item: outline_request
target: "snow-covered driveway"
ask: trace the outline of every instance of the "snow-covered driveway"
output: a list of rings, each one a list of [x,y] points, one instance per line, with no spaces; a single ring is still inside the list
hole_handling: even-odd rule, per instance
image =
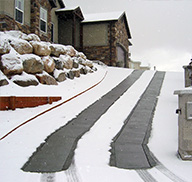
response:
[[[76,150],[73,164],[67,171],[54,174],[49,174],[27,173],[19,170],[39,145],[46,137],[68,121],[113,88],[133,71],[129,69],[113,68],[99,68],[97,72],[87,77],[82,77],[73,81],[68,80],[66,83],[61,84],[57,87],[53,86],[48,87],[41,85],[38,89],[34,87],[28,88],[22,88],[12,85],[12,88],[5,86],[1,88],[1,95],[61,95],[64,100],[83,90],[101,80],[107,69],[108,73],[103,82],[93,89],[64,105],[38,118],[16,131],[0,142],[0,146],[1,150],[0,155],[0,172],[2,181],[10,182],[14,181],[25,182],[48,181],[48,179],[55,181],[75,181],[90,182],[99,181],[103,182],[108,181],[142,181],[142,179],[136,170],[126,170],[108,166],[110,153],[109,152],[111,140],[120,129],[124,120],[133,107],[151,79],[155,71],[146,71],[143,75],[94,125],[89,132],[84,135],[79,142]],[[183,73],[166,73],[165,79],[159,99],[154,119],[154,123],[152,132],[152,136],[149,143],[149,147],[157,158],[170,170],[186,181],[191,181],[192,177],[190,173],[192,166],[190,162],[184,162],[177,158],[176,154],[177,150],[177,115],[174,114],[177,107],[177,97],[173,95],[173,91],[183,87]],[[0,129],[0,135],[3,136],[7,132],[22,122],[34,115],[52,106],[48,105],[32,109],[18,109],[15,111],[0,111],[1,116]],[[155,168],[146,171],[158,181],[174,181]],[[126,107],[122,107],[126,103]]]

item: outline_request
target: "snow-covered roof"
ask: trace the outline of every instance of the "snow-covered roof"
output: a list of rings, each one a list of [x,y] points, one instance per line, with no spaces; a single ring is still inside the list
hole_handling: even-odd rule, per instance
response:
[[[104,21],[108,21],[117,20],[125,13],[121,11],[122,12],[108,12],[102,13],[88,14],[84,14],[84,18],[86,18],[82,21],[85,22],[91,22]]]
[[[69,11],[73,11],[77,9],[78,8],[80,7],[78,6],[74,7],[67,7],[56,10],[56,12],[62,12]]]

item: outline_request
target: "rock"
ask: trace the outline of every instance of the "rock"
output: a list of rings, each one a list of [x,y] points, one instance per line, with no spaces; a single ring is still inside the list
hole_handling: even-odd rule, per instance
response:
[[[12,47],[20,54],[29,54],[33,52],[33,48],[31,44],[25,40],[21,39],[13,38],[14,39],[10,39],[9,41]]]
[[[32,41],[30,42],[33,47],[33,52],[39,56],[47,56],[51,54],[50,43],[41,41],[41,42],[36,41]]]
[[[26,36],[22,36],[22,40],[23,39],[27,41],[35,41],[40,42],[41,41],[39,37],[38,36],[38,35],[31,33],[33,34],[29,34]]]
[[[70,79],[74,79],[75,75],[74,76],[73,70],[72,72],[71,70],[67,72],[67,77]]]
[[[70,55],[68,56],[72,57],[76,56],[76,51],[72,46],[68,45],[69,46],[64,46],[66,47],[66,51],[67,55]]]
[[[75,56],[73,59],[72,57],[73,63],[73,68],[79,68],[79,65],[78,60]]]
[[[8,76],[8,75],[21,74],[23,72],[23,68],[22,61],[18,54],[13,53],[14,51],[9,52],[11,53],[5,54],[1,56],[0,67],[4,74]]]
[[[55,63],[55,68],[59,70],[63,70],[64,65],[63,64],[63,63],[60,59],[56,57],[52,57]]]
[[[80,69],[80,73],[86,75],[88,72],[89,71],[85,68],[87,67],[82,66]]]
[[[84,66],[87,66],[91,68],[93,67],[93,62],[87,59],[85,61],[83,58],[79,57],[78,59],[79,63],[80,64]]]
[[[66,49],[64,45],[58,44],[52,44],[50,45],[51,51],[51,55],[58,57],[62,54],[66,54]]]
[[[36,74],[36,78],[38,79],[40,83],[48,85],[58,85],[57,81],[50,75],[44,71],[43,72],[42,74]]]
[[[35,86],[39,84],[38,80],[37,79],[34,75],[32,75],[28,74],[24,72],[20,75],[16,75],[11,78],[11,82],[12,81],[18,85],[24,87],[30,86],[31,85],[35,85]]]
[[[1,70],[0,73],[0,86],[8,85],[9,83],[6,77],[2,72]]]
[[[6,54],[10,52],[11,48],[10,44],[9,44],[8,40],[0,36],[0,54]]]
[[[63,70],[59,70],[55,69],[53,73],[54,78],[58,81],[61,82],[65,80],[66,80],[66,75],[64,71]]]
[[[49,73],[52,73],[54,71],[55,67],[55,63],[52,57],[48,56],[46,56],[42,58],[42,61],[44,65],[44,70]]]
[[[73,73],[75,78],[76,77],[80,77],[80,69],[73,69],[71,70]]]
[[[42,73],[44,68],[43,62],[42,62],[40,57],[36,55],[32,54],[24,54],[26,55],[22,55],[21,58],[23,62],[23,67],[25,72],[28,73],[34,74],[38,73]]]
[[[67,69],[72,69],[73,67],[73,62],[72,58],[68,55],[60,55],[59,60],[63,62],[63,67]]]
[[[8,79],[0,79],[0,86],[4,86],[9,84],[10,83],[6,80]]]
[[[85,60],[88,58],[83,54],[85,53],[79,52],[77,53],[77,57],[80,57]]]
[[[22,32],[18,30],[12,30],[10,31],[5,31],[5,34],[12,37],[19,38],[23,38],[21,37],[25,36],[27,35]]]

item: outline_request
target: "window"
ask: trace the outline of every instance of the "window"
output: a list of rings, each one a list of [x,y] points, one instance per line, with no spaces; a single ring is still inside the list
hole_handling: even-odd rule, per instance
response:
[[[15,0],[15,20],[19,22],[19,23],[23,23],[24,19],[24,0]]]
[[[40,30],[44,32],[47,32],[47,10],[41,7],[40,10]]]

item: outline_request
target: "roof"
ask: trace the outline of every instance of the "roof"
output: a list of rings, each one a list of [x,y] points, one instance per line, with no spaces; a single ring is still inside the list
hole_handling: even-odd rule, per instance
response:
[[[78,6],[76,7],[72,7],[62,8],[55,11],[56,13],[57,14],[62,15],[66,14],[70,14],[74,13],[75,14],[82,20],[84,20],[84,17],[80,7]]]
[[[83,21],[84,23],[91,22],[105,21],[109,21],[118,20],[122,14],[122,12],[108,12],[106,13],[102,13],[88,14],[84,14],[85,20]]]
[[[125,23],[128,36],[129,39],[131,39],[131,35],[128,24],[127,17],[125,12],[108,12],[106,13],[102,13],[90,14],[86,14],[84,15],[85,19],[81,22],[84,23],[95,23],[104,22],[117,21],[121,19],[122,18],[126,19],[125,20]]]

